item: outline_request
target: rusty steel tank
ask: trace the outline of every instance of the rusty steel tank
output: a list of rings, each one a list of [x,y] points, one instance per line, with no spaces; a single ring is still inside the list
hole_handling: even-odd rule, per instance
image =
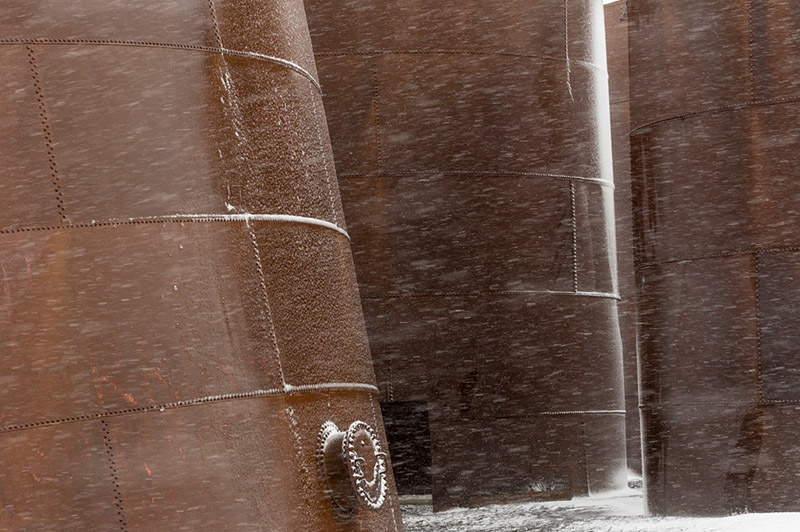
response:
[[[321,82],[345,213],[351,230],[355,264],[392,455],[401,494],[432,493],[434,509],[525,499],[561,498],[625,485],[624,403],[617,298],[612,167],[602,1],[547,0],[448,0],[428,5],[412,0],[307,0],[306,11]]]
[[[646,497],[651,514],[697,515],[800,510],[800,379],[799,323],[800,317],[800,182],[797,157],[800,144],[800,2],[793,0],[734,2],[724,0],[630,0],[631,139],[641,330],[639,341]]]
[[[0,529],[119,530],[400,530],[401,525],[365,330],[303,6],[300,0],[236,1],[166,0],[9,0],[0,4],[0,131],[0,268],[2,275],[0,347]]]
[[[630,168],[630,128],[629,105],[627,3],[623,0],[618,0],[604,5],[610,101],[610,108],[615,191],[614,196],[616,229],[618,282],[620,299],[618,307],[623,356],[626,421],[627,468],[636,473],[641,473],[641,450],[636,343],[637,306],[634,265]]]

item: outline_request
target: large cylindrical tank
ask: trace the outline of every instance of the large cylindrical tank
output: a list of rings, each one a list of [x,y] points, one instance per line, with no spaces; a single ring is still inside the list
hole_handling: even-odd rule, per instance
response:
[[[609,78],[610,108],[615,191],[614,196],[616,229],[618,280],[620,300],[618,306],[623,355],[626,425],[627,464],[630,470],[636,473],[641,473],[641,448],[636,343],[636,331],[637,311],[633,243],[630,164],[630,133],[628,61],[628,24],[627,5],[624,0],[617,0],[604,6],[607,54]]]
[[[397,530],[401,528],[386,448],[369,351],[302,1],[14,0],[0,4],[0,132],[0,267],[2,274],[0,333],[0,529],[115,530]]]
[[[426,4],[413,0],[376,1],[308,0],[306,9],[322,86],[345,211],[352,234],[357,275],[401,493],[432,492],[434,509],[518,499],[560,498],[625,485],[624,410],[620,338],[617,313],[612,167],[602,1],[452,0]]]
[[[800,2],[793,0],[734,2],[726,0],[631,0],[630,7],[631,141],[641,322],[640,352],[646,497],[650,513],[715,515],[739,512],[800,510],[800,415],[800,232],[800,41]]]

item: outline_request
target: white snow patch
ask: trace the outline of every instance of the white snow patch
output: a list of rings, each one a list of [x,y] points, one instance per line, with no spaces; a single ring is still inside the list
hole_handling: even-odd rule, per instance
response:
[[[433,514],[431,506],[403,505],[402,510],[407,532],[433,532],[446,531],[471,532],[689,532],[800,532],[800,513],[745,514],[719,518],[645,517],[641,489],[626,489],[565,501],[496,505],[472,509],[455,509]]]

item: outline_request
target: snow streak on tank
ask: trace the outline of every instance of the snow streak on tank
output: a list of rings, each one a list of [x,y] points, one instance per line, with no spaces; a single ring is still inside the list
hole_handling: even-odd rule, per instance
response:
[[[2,187],[0,195],[0,267],[2,274],[0,350],[0,529],[146,530],[396,530],[401,529],[374,378],[302,1],[110,0],[9,0],[0,4],[0,112]],[[336,504],[321,460],[320,431],[331,424],[348,429],[350,447],[330,450],[328,463],[341,459],[357,495],[345,509]]]
[[[641,473],[641,447],[637,373],[636,332],[637,311],[633,248],[630,166],[630,139],[628,61],[628,19],[626,2],[620,0],[604,5],[609,80],[610,106],[615,188],[614,197],[617,245],[618,278],[620,301],[618,307],[624,360],[627,459],[629,470]]]
[[[309,0],[306,9],[322,86],[346,216],[353,236],[354,259],[400,492],[432,491],[434,508],[531,498],[557,498],[625,485],[624,411],[620,335],[618,322],[611,148],[602,2],[567,0],[450,0],[426,4],[415,1]]]

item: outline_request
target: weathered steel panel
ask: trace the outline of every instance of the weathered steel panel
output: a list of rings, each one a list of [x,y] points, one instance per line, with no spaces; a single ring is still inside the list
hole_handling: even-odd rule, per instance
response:
[[[0,88],[2,140],[0,144],[0,268],[2,272],[0,347],[0,528],[79,530],[214,530],[237,527],[249,530],[398,530],[402,527],[390,469],[377,489],[388,488],[388,497],[376,512],[360,504],[346,513],[334,507],[323,472],[319,434],[326,421],[346,429],[359,419],[378,431],[374,461],[352,469],[353,486],[388,465],[379,448],[386,448],[374,377],[303,6],[299,0],[252,2],[85,0],[72,2],[19,0],[0,5]]]

